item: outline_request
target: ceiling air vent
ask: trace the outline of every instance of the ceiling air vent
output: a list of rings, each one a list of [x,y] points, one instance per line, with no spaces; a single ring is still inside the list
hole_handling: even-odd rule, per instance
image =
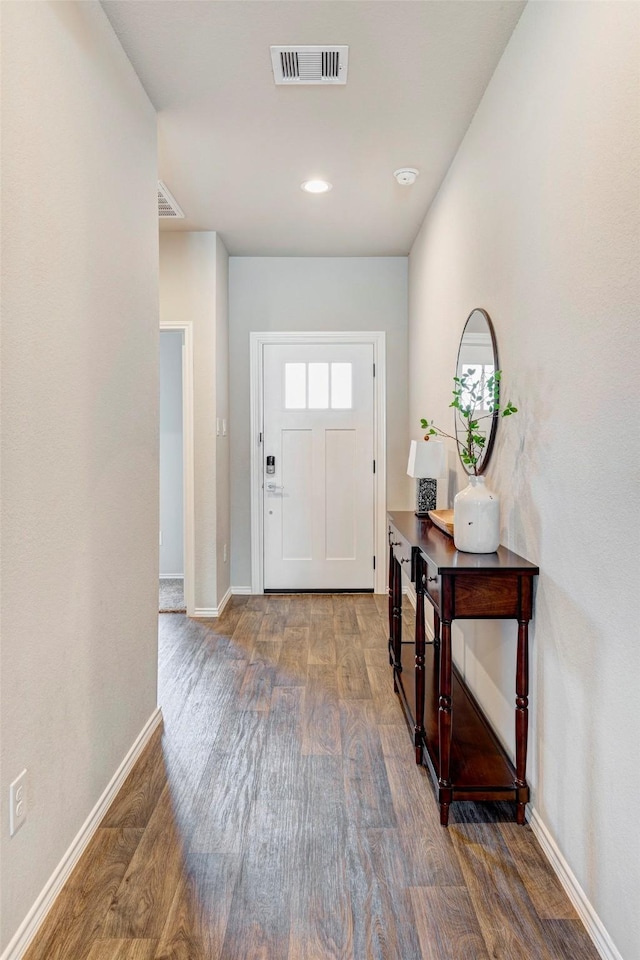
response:
[[[164,183],[158,180],[158,214],[159,218],[185,218],[185,215],[173,196]]]
[[[348,68],[348,45],[328,46],[305,45],[307,46],[270,46],[275,84],[346,84]]]

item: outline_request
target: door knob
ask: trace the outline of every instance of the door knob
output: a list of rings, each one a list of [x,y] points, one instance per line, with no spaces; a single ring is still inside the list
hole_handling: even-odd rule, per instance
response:
[[[284,491],[284,485],[278,485],[274,482],[270,481],[266,483],[266,489],[268,493],[276,493],[280,492],[280,493]]]

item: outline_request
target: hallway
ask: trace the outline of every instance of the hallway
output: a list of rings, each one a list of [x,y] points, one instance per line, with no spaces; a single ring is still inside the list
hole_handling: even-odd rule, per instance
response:
[[[448,830],[441,827],[427,771],[415,767],[411,743],[392,685],[387,652],[386,597],[321,595],[234,597],[219,620],[205,623],[170,614],[160,617],[160,699],[165,723],[138,762],[24,960],[383,960],[590,960],[598,955],[528,828],[515,827],[509,805],[454,804]]]

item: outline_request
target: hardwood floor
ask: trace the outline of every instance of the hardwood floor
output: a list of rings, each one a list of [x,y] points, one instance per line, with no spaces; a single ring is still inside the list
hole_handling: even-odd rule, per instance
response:
[[[27,953],[24,960],[490,960],[597,960],[597,953],[528,827],[515,827],[508,805],[453,804],[449,829],[442,828],[429,778],[414,762],[412,745],[392,684],[386,647],[386,597],[322,595],[235,597],[218,621],[196,622],[174,613],[160,616],[160,701],[165,721],[132,772]]]

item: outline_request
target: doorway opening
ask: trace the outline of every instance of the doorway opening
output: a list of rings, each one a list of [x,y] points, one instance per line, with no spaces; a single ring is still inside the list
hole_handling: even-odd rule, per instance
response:
[[[193,437],[192,416],[192,349],[191,326],[186,324],[162,324],[160,332],[160,455],[159,488],[160,518],[159,543],[159,612],[193,614]]]

